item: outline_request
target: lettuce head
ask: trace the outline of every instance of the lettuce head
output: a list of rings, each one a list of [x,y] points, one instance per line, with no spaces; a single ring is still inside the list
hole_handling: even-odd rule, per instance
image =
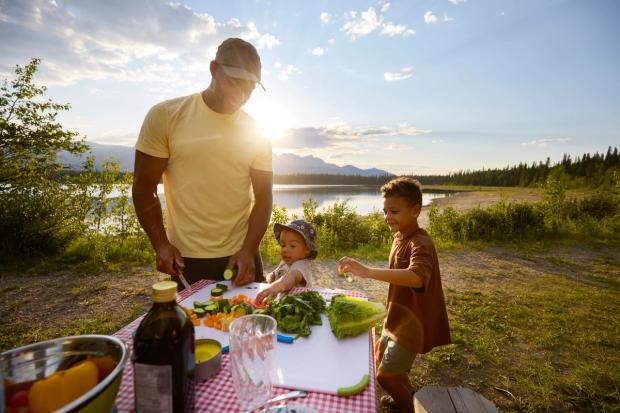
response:
[[[346,337],[353,337],[367,332],[386,316],[386,307],[381,303],[373,302],[340,294],[332,297],[331,302],[327,309],[327,314],[333,334],[339,339]]]

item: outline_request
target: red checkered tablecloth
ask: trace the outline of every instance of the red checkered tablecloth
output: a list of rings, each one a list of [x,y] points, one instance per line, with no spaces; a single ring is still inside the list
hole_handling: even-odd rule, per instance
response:
[[[303,399],[294,399],[290,404],[308,406],[322,413],[373,413],[377,412],[376,397],[376,390],[374,378],[375,373],[373,349],[374,332],[370,331],[369,338],[370,342],[368,359],[370,380],[368,385],[362,393],[353,396],[341,397],[331,394],[311,392]],[[230,370],[230,358],[228,354],[223,354],[221,369],[218,374],[209,380],[196,386],[195,413],[217,412],[233,413],[242,412],[237,402]],[[132,363],[128,362],[124,369],[122,382],[116,401],[116,406],[119,412],[134,412],[133,372]],[[132,336],[143,317],[143,315],[114,334],[125,342],[131,350],[133,346]],[[191,286],[191,291],[186,289],[178,294],[177,302],[183,300],[214,281],[206,280],[201,280]],[[344,294],[362,298],[366,298],[362,293],[355,291],[315,289],[327,299],[336,294]],[[274,387],[274,396],[285,393],[290,389]],[[297,287],[293,292],[306,290]],[[324,373],[329,375],[329,370]]]

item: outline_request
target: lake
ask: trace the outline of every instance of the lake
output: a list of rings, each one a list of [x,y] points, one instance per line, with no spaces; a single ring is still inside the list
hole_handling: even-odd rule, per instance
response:
[[[302,202],[310,197],[319,204],[319,210],[324,209],[337,201],[345,201],[360,214],[367,214],[375,210],[382,211],[383,205],[383,201],[378,187],[374,186],[356,185],[290,185],[274,184],[273,189],[273,202],[280,207],[285,207],[289,216],[295,214],[298,216],[303,216]],[[433,199],[447,196],[447,193],[424,192],[423,197],[423,206],[429,205]],[[158,185],[158,194],[163,194],[163,184]]]

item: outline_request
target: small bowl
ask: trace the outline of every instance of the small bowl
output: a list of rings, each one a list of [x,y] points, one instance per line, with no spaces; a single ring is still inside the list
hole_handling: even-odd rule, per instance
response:
[[[116,337],[103,335],[82,335],[54,339],[33,344],[10,350],[0,354],[0,376],[9,381],[14,388],[28,387],[33,381],[45,378],[60,370],[64,370],[88,358],[106,360],[107,367],[105,369],[107,373],[95,386],[83,395],[67,404],[54,413],[62,413],[75,412],[86,413],[109,412],[113,406],[122,378],[122,372],[129,355],[128,349],[125,343]]]
[[[220,342],[212,339],[198,339],[195,343],[195,356],[196,360],[195,367],[195,372],[194,376],[196,381],[200,382],[205,381],[217,374],[221,366],[221,353],[222,347]]]

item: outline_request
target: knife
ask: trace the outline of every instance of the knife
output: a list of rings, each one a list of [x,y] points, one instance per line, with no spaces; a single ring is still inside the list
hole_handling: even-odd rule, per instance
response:
[[[173,262],[173,266],[176,271],[177,271],[177,275],[181,281],[185,289],[191,290],[190,284],[189,284],[184,276],[183,272],[176,262]]]

